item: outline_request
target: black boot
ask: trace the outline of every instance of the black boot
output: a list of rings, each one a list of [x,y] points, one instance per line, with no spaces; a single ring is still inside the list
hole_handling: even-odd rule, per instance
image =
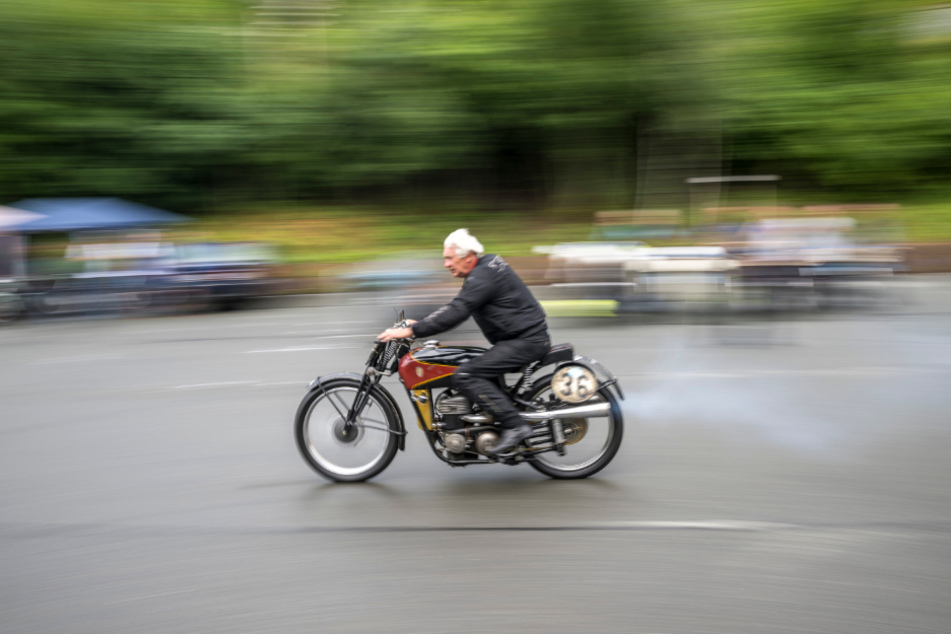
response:
[[[490,457],[495,457],[509,452],[515,448],[518,444],[532,435],[532,426],[528,424],[524,423],[516,427],[508,428],[504,428],[501,436],[498,441],[487,453]]]

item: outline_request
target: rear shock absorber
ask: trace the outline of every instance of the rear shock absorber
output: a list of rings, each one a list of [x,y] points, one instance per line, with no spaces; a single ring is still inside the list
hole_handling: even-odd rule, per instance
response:
[[[564,433],[562,423],[560,419],[555,419],[551,421],[553,437],[553,443],[559,455],[564,455],[565,453],[564,447],[566,439]]]

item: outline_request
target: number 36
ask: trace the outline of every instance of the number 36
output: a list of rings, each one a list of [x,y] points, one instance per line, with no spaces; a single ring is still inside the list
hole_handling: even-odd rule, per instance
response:
[[[584,367],[571,365],[560,369],[553,376],[551,385],[554,393],[560,400],[570,403],[578,403],[586,400],[595,394],[597,389],[597,380],[591,371]]]

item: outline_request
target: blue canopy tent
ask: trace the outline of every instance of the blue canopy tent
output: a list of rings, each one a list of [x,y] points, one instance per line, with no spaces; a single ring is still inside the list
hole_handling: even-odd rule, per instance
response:
[[[18,233],[26,238],[43,233],[67,233],[71,235],[71,242],[79,245],[77,257],[68,256],[71,249],[67,248],[67,259],[82,261],[86,272],[77,275],[84,275],[107,269],[111,266],[105,262],[108,258],[99,252],[93,257],[85,255],[87,248],[83,243],[88,239],[89,234],[123,232],[156,228],[160,226],[192,221],[188,217],[116,198],[47,198],[43,199],[26,199],[10,204],[9,208],[23,212],[32,212],[32,216],[6,227],[6,231]]]
[[[116,198],[52,198],[48,199],[26,199],[10,204],[11,208],[42,214],[43,217],[31,219],[10,228],[23,233],[56,232],[71,232],[85,230],[104,230],[154,226],[187,222],[192,220],[185,216]]]
[[[7,280],[23,277],[25,273],[25,238],[14,227],[42,218],[42,215],[16,209],[0,206],[0,284]]]

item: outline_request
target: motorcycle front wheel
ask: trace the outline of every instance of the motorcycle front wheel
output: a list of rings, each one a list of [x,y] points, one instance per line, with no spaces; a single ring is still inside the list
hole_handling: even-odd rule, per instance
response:
[[[560,419],[566,440],[564,456],[552,451],[535,455],[529,464],[541,473],[556,479],[579,479],[588,477],[600,471],[610,463],[620,447],[623,435],[623,420],[617,399],[608,390],[604,390],[587,403],[606,402],[610,405],[609,412],[600,417]],[[557,399],[551,389],[550,380],[541,379],[529,399],[534,403],[543,405],[546,409],[555,410],[568,406]]]
[[[373,388],[368,396],[366,404],[353,425],[346,425],[345,418],[357,396],[360,384],[357,380],[344,378],[325,381],[320,388],[310,391],[299,406],[295,420],[295,438],[302,457],[315,471],[332,480],[342,482],[357,482],[366,480],[382,472],[392,461],[397,451],[400,428],[397,414],[388,400],[379,393],[378,388]]]

